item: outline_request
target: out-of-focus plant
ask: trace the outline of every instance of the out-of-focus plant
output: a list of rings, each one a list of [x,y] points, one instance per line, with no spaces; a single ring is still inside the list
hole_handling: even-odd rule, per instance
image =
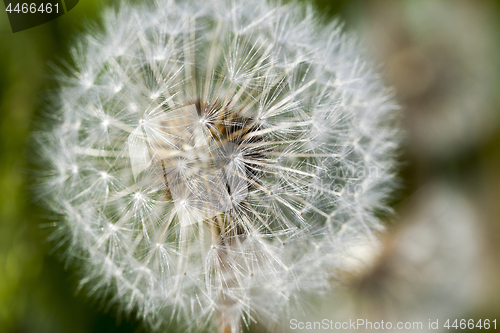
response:
[[[462,0],[452,1],[441,1],[424,0],[420,1],[370,1],[359,13],[358,19],[365,37],[377,59],[385,64],[387,82],[393,86],[405,112],[405,123],[409,133],[408,144],[412,152],[421,159],[437,159],[442,160],[464,152],[466,153],[476,145],[488,139],[496,128],[500,117],[496,108],[500,69],[496,56],[499,50],[498,23],[494,16],[495,12],[491,2]]]

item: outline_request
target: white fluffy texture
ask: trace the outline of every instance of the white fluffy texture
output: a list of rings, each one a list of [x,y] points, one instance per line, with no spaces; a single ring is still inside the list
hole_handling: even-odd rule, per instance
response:
[[[68,253],[84,260],[84,281],[93,293],[109,293],[127,314],[134,311],[156,330],[173,321],[192,329],[218,326],[218,330],[238,332],[241,324],[260,319],[264,325],[275,323],[308,293],[325,294],[335,285],[339,271],[355,269],[351,250],[373,239],[373,232],[382,227],[375,213],[387,209],[385,202],[392,189],[397,131],[390,127],[395,108],[389,93],[362,59],[355,42],[342,34],[336,23],[320,28],[309,10],[296,5],[275,5],[262,0],[197,2],[159,0],[154,6],[135,6],[124,4],[103,14],[103,29],[91,28],[86,36],[81,37],[73,50],[74,68],[60,77],[58,123],[40,135],[44,155],[52,167],[43,181],[42,191],[53,209],[64,217],[55,234],[70,243]]]

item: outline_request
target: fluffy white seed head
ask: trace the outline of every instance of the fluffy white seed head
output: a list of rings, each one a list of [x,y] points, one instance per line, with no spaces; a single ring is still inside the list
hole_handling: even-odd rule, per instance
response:
[[[175,320],[190,329],[214,325],[237,332],[241,322],[256,320],[273,323],[294,304],[300,304],[302,294],[323,294],[331,290],[341,271],[355,268],[349,250],[372,238],[373,231],[381,228],[376,212],[387,209],[385,201],[391,191],[397,131],[390,127],[395,108],[390,95],[363,60],[355,42],[342,34],[336,23],[320,28],[311,13],[296,4],[280,5],[261,0],[239,1],[216,0],[208,2],[159,0],[153,5],[141,6],[125,4],[104,14],[102,29],[89,29],[88,35],[80,37],[73,51],[74,68],[59,78],[57,123],[39,136],[44,156],[51,166],[41,188],[51,207],[63,217],[57,234],[68,236],[70,255],[84,259],[85,283],[92,291],[110,293],[125,312],[137,312],[153,329]]]

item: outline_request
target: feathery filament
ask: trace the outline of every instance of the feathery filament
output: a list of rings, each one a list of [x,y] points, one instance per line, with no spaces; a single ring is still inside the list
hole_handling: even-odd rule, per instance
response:
[[[81,283],[90,285],[92,291],[112,293],[125,312],[136,311],[154,329],[175,320],[190,329],[213,325],[239,332],[240,323],[259,319],[274,323],[303,295],[328,293],[341,270],[353,269],[348,249],[371,238],[373,231],[382,228],[375,212],[387,209],[384,202],[392,190],[397,131],[390,126],[395,107],[390,95],[364,61],[355,42],[341,33],[337,23],[321,28],[308,10],[305,14],[297,4],[279,5],[262,0],[206,2],[158,0],[153,6],[124,4],[103,14],[103,29],[81,37],[73,50],[74,69],[60,76],[60,90],[56,100],[59,108],[57,124],[40,135],[44,155],[51,167],[43,180],[42,189],[51,207],[63,216],[56,234],[69,242],[69,254],[84,259],[85,277]]]

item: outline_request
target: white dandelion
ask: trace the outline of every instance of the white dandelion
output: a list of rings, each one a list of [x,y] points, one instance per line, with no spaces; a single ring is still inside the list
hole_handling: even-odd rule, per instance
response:
[[[72,51],[74,64],[59,79],[56,124],[39,135],[42,153],[51,168],[42,181],[41,191],[51,207],[63,217],[57,224],[56,235],[69,243],[68,255],[82,259],[84,270],[83,284],[93,293],[114,295],[112,299],[126,313],[136,313],[154,330],[174,322],[189,330],[207,328],[234,333],[256,321],[265,325],[277,324],[293,307],[302,305],[305,294],[326,295],[339,281],[339,272],[356,268],[350,249],[374,240],[374,232],[382,228],[377,214],[388,209],[386,201],[393,187],[394,157],[398,134],[393,127],[395,106],[388,91],[364,60],[355,41],[343,35],[337,22],[321,27],[310,9],[294,4],[282,5],[261,0],[241,1],[216,0],[211,2],[158,0],[154,5],[123,4],[104,13],[101,28],[89,28],[88,34],[80,37]]]

